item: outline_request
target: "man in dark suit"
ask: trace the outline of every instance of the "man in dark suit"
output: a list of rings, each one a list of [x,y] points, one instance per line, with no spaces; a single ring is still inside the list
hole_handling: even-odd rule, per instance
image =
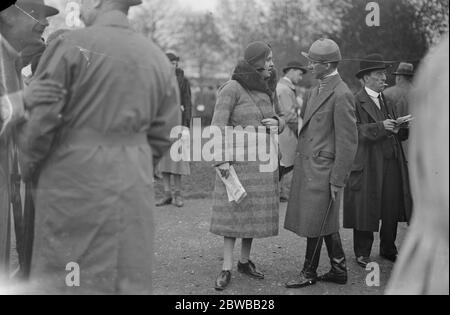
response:
[[[342,284],[347,284],[347,274],[346,261],[339,233],[340,226],[339,217],[341,194],[346,183],[357,149],[357,132],[354,99],[353,95],[338,73],[337,67],[341,57],[340,49],[336,43],[328,39],[322,39],[313,44],[308,54],[304,54],[309,59],[311,71],[320,82],[319,86],[312,89],[306,102],[303,114],[303,126],[300,132],[295,161],[294,173],[286,219],[285,228],[308,240],[304,267],[299,277],[287,283],[286,288],[301,288],[315,284],[318,280]],[[331,271],[323,276],[318,277],[316,272],[319,264],[320,255],[324,238],[331,262]]]
[[[380,55],[374,54],[367,57],[361,63],[357,77],[364,81],[365,86],[356,96],[356,111],[358,123],[359,143],[357,155],[345,194],[344,205],[344,227],[354,229],[354,249],[358,264],[365,268],[370,261],[371,250],[374,240],[374,232],[380,231],[381,244],[380,255],[389,260],[395,262],[398,252],[395,244],[397,233],[398,222],[409,221],[411,214],[412,202],[409,184],[409,176],[404,153],[401,142],[407,139],[409,134],[408,124],[398,120],[397,115],[392,105],[385,98],[382,92],[386,86],[386,71],[388,67]],[[382,224],[380,229],[380,219]]]

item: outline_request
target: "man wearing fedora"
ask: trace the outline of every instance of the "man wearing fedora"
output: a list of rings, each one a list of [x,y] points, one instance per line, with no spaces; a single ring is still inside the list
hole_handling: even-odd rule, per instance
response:
[[[414,76],[414,68],[413,64],[402,62],[399,65],[397,70],[393,73],[392,73],[395,77],[396,85],[385,90],[384,94],[387,102],[391,103],[399,117],[403,117],[409,115],[410,113],[409,103],[410,99],[410,95],[413,84],[412,83]],[[403,145],[406,157],[408,157],[408,141],[403,141]]]
[[[294,167],[294,162],[296,154],[296,149],[298,141],[298,124],[299,120],[298,113],[300,109],[300,104],[298,104],[296,86],[301,82],[303,75],[307,73],[307,69],[298,61],[292,61],[283,69],[284,77],[280,79],[276,89],[279,101],[280,108],[288,126],[279,137],[279,144],[282,157],[280,164],[280,190],[280,202],[287,202],[289,197],[290,183],[288,175],[291,173]]]
[[[300,275],[285,285],[289,288],[300,288],[313,285],[318,281],[330,282],[342,285],[348,283],[346,261],[339,232],[340,228],[339,215],[341,196],[347,180],[357,150],[358,140],[355,111],[354,97],[347,85],[342,80],[338,72],[338,64],[342,59],[339,47],[335,42],[329,39],[320,39],[311,46],[309,53],[303,53],[309,61],[311,71],[319,81],[319,85],[312,89],[307,96],[304,110],[302,114],[303,126],[300,131],[296,154],[293,179],[285,222],[285,228],[307,239],[307,244],[304,267]],[[331,271],[321,277],[317,277],[317,269],[319,265],[320,255],[324,238],[326,244],[331,264]]]
[[[397,230],[398,222],[410,221],[412,205],[407,164],[401,142],[408,138],[409,132],[407,124],[399,124],[397,120],[398,116],[394,108],[385,98],[383,94],[386,84],[386,71],[388,67],[380,54],[373,54],[366,57],[360,64],[360,70],[357,74],[358,78],[364,81],[365,86],[356,96],[356,110],[358,125],[359,142],[358,151],[352,170],[349,182],[346,188],[344,202],[344,228],[354,229],[354,249],[357,261],[360,266],[365,268],[369,262],[374,239],[374,232],[380,231],[380,255],[390,261],[395,262],[398,254],[396,243]]]
[[[87,28],[69,32],[53,41],[43,54],[35,74],[37,78],[48,76],[71,90],[62,101],[52,106],[33,108],[21,134],[26,141],[21,142],[25,158],[23,173],[28,177],[39,177],[36,193],[36,229],[31,274],[32,280],[47,293],[82,294],[150,294],[152,289],[153,242],[155,227],[154,217],[153,168],[171,145],[170,131],[180,123],[179,96],[176,77],[165,54],[154,43],[132,30],[127,17],[130,7],[141,4],[142,0],[83,0],[80,7],[81,17]],[[79,270],[79,286],[67,286],[66,279],[73,269]]]
[[[26,111],[37,105],[49,105],[61,99],[65,93],[62,87],[56,82],[47,79],[34,81],[24,88],[20,71],[32,60],[33,56],[42,52],[45,47],[41,38],[44,31],[48,24],[47,18],[57,14],[58,10],[45,4],[43,0],[19,0],[3,2],[0,14],[0,275],[8,273],[10,249],[10,228],[11,203],[15,221],[16,246],[19,256],[20,271],[23,272],[25,262],[23,250],[24,246],[22,238],[24,232],[22,219],[23,213],[22,200],[20,192],[21,182],[19,171],[18,162],[20,156],[16,144],[16,125],[24,119]]]

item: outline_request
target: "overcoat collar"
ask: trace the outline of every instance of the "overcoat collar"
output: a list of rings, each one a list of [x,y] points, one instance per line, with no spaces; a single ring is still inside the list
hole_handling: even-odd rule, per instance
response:
[[[128,19],[126,15],[120,11],[114,10],[115,11],[110,11],[103,14],[99,17],[98,18],[94,23],[95,26],[108,26],[126,28],[130,28],[130,24]]]
[[[325,85],[324,89],[320,95],[318,96],[319,85],[312,89],[311,95],[316,95],[311,98],[311,103],[307,107],[304,119],[304,126],[306,126],[311,119],[314,114],[319,110],[334,93],[335,88],[342,82],[340,75],[336,75],[329,79],[331,80]]]
[[[367,90],[363,88],[357,95],[357,99],[361,106],[370,116],[374,121],[378,121],[377,116],[378,116],[376,112],[379,110],[377,106],[370,96],[368,95]],[[394,113],[393,113],[384,96],[382,92],[381,94],[381,98],[382,97],[384,102],[386,105],[387,109],[393,117],[395,117]]]
[[[293,81],[288,80],[288,79],[284,77],[282,78],[281,79],[279,83],[286,86],[292,90],[295,91],[296,89],[295,85],[291,82]]]

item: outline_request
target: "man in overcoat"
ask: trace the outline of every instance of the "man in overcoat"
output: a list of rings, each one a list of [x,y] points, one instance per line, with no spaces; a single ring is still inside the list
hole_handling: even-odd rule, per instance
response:
[[[395,77],[396,85],[387,89],[383,93],[387,101],[387,102],[391,103],[394,109],[399,117],[403,117],[410,114],[410,107],[409,109],[410,97],[411,91],[413,86],[412,81],[414,77],[414,68],[413,64],[403,62],[399,64],[399,65],[396,71],[392,73]],[[408,157],[408,141],[405,141],[401,144],[403,145],[406,157]]]
[[[348,185],[345,192],[344,207],[344,228],[354,229],[354,249],[358,265],[365,268],[369,262],[374,238],[374,232],[380,231],[380,253],[382,257],[394,262],[397,256],[396,239],[398,222],[410,221],[412,205],[407,164],[401,142],[408,138],[409,132],[406,125],[400,125],[396,122],[398,117],[394,108],[384,97],[383,92],[386,85],[386,69],[388,68],[381,55],[371,54],[361,62],[357,77],[364,80],[365,86],[356,96],[356,109],[358,125],[359,143],[358,151]]]
[[[41,39],[43,32],[49,24],[47,18],[57,14],[58,10],[45,4],[43,0],[20,0],[18,1],[9,1],[1,6],[4,9],[0,11],[0,275],[8,273],[10,249],[11,221],[11,210],[13,209],[15,222],[16,246],[19,256],[20,267],[23,268],[25,263],[22,250],[24,245],[22,241],[23,228],[22,216],[24,215],[20,191],[21,183],[18,162],[19,155],[15,137],[17,124],[24,119],[26,111],[35,105],[47,105],[60,99],[64,92],[59,84],[50,80],[36,80],[24,89],[21,73],[22,68],[27,65],[35,54],[42,52],[45,47]]]
[[[36,228],[31,277],[45,293],[88,294],[151,294],[154,227],[153,167],[170,147],[170,130],[181,121],[177,81],[166,55],[153,43],[131,29],[127,16],[130,6],[139,5],[141,0],[83,0],[81,6],[81,17],[87,28],[70,32],[52,42],[44,53],[35,74],[37,79],[45,75],[64,85],[70,91],[63,100],[50,106],[32,109],[30,118],[22,130],[24,158],[24,176],[38,176],[36,198]]]
[[[186,161],[182,161],[174,162],[169,151],[167,152],[158,166],[157,173],[161,172],[164,186],[164,198],[156,203],[158,207],[165,206],[172,204],[178,207],[183,207],[184,203],[182,195],[182,176],[190,176],[190,164]],[[171,52],[166,53],[166,54],[172,66],[173,71],[176,75],[180,94],[180,99],[181,103],[180,110],[182,114],[181,125],[188,128],[191,128],[192,112],[192,101],[191,86],[189,81],[186,77],[183,69],[179,68],[180,57]],[[171,183],[173,177],[173,187]]]
[[[307,73],[307,69],[298,61],[291,61],[283,70],[284,75],[279,81],[276,89],[279,101],[280,108],[288,126],[279,137],[279,145],[282,156],[280,163],[280,202],[288,202],[291,180],[290,182],[291,176],[288,175],[292,173],[294,166],[294,162],[296,154],[296,149],[298,141],[298,131],[299,119],[298,114],[300,107],[300,105],[297,100],[296,86],[300,83],[305,73]]]
[[[299,277],[285,284],[289,288],[301,288],[315,284],[318,280],[343,284],[347,284],[347,274],[346,261],[339,233],[339,214],[341,195],[349,174],[357,149],[357,132],[354,99],[351,92],[340,76],[337,69],[338,64],[342,59],[339,47],[334,41],[327,39],[320,39],[312,45],[308,54],[304,53],[310,61],[310,68],[320,84],[309,92],[302,117],[305,122],[300,132],[294,171],[294,175],[286,217],[285,228],[307,239],[307,246],[304,267]],[[323,276],[318,277],[317,272],[323,240],[325,239],[331,263],[331,271]]]

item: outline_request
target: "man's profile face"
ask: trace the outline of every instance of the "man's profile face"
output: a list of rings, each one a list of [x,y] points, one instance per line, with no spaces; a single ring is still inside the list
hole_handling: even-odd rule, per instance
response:
[[[312,71],[310,72],[314,75],[315,79],[320,79],[327,75],[330,69],[329,70],[329,65],[328,63],[318,62],[311,60],[309,62],[309,66],[308,68]]]
[[[21,50],[28,46],[36,45],[41,44],[42,40],[42,36],[45,30],[49,24],[46,16],[44,12],[35,11],[28,8],[22,8],[16,5],[10,8],[8,12],[9,17],[10,17],[9,21],[12,25],[14,34],[20,41],[22,45]]]
[[[293,78],[292,82],[296,85],[298,85],[300,83],[303,78],[303,71],[299,69],[293,69],[292,78]]]
[[[365,85],[369,88],[376,92],[380,93],[383,92],[386,86],[387,75],[386,70],[375,70],[377,71],[373,71],[368,74],[364,76]]]

